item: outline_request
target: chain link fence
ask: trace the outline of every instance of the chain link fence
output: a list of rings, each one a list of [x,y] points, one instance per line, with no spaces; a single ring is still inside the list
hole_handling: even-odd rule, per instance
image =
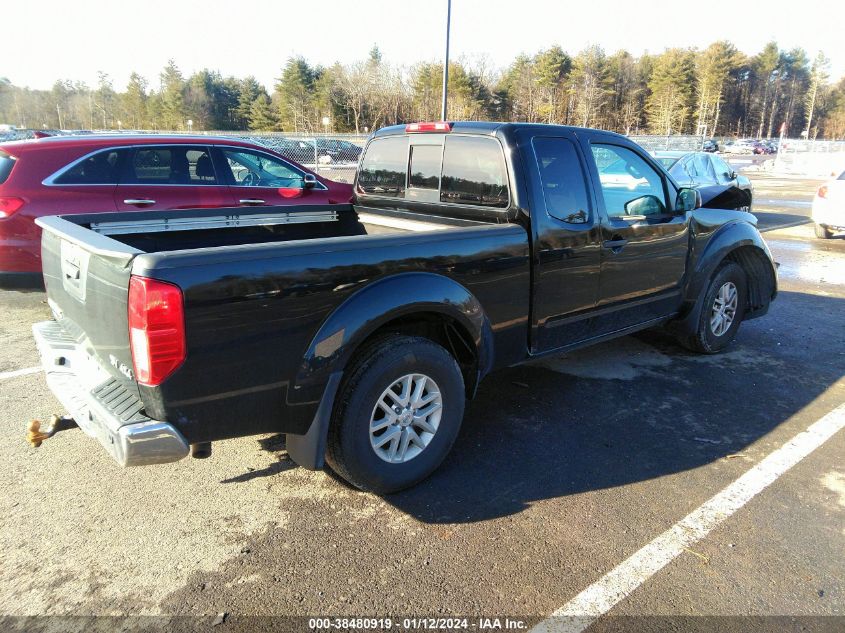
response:
[[[705,139],[700,136],[694,135],[632,135],[627,137],[649,151],[701,151]]]

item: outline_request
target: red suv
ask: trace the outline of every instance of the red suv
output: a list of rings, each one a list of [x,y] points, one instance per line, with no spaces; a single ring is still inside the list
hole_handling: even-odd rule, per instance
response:
[[[301,166],[262,146],[230,138],[143,135],[91,136],[47,137],[46,138],[0,144],[0,281],[10,282],[19,277],[31,282],[40,277],[40,229],[33,223],[36,217],[59,214],[210,207],[348,203],[352,195],[352,186],[323,179]]]

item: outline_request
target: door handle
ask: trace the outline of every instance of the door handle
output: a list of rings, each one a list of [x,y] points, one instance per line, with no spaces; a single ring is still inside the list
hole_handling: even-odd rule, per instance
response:
[[[610,250],[615,253],[619,253],[628,242],[628,239],[616,238],[609,240],[603,241],[602,246],[605,248]]]
[[[123,202],[128,205],[141,205],[143,206],[156,204],[156,200],[146,199],[133,199],[125,199]]]
[[[261,205],[265,204],[265,200],[261,199],[254,198],[250,199],[239,199],[239,203],[243,205]]]

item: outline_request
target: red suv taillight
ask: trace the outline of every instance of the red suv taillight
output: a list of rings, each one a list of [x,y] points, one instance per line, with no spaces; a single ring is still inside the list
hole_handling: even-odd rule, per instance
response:
[[[141,384],[149,386],[158,386],[179,367],[186,357],[183,294],[178,286],[146,277],[132,276],[130,280],[128,298],[128,319],[130,342],[135,378]]]
[[[9,217],[18,211],[26,203],[23,199],[16,197],[0,197],[0,219]]]
[[[827,185],[823,185],[821,186],[820,186],[817,193],[818,197],[822,198],[826,198],[827,196],[828,189]]]

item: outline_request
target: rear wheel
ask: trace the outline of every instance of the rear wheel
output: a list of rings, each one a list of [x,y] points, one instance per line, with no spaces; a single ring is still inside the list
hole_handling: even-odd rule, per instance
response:
[[[681,341],[688,348],[701,353],[717,353],[729,345],[735,337],[746,310],[747,280],[744,270],[735,262],[726,262],[714,274],[705,292],[703,303],[696,330],[693,335]]]
[[[384,494],[410,487],[428,476],[438,467],[450,450],[457,436],[463,416],[465,397],[463,378],[455,359],[442,347],[427,339],[402,335],[390,335],[370,346],[353,363],[341,389],[329,430],[326,459],[331,468],[346,481],[363,490]]]
[[[817,223],[814,226],[815,232],[815,236],[820,239],[830,239],[832,236],[832,232],[826,227]]]

